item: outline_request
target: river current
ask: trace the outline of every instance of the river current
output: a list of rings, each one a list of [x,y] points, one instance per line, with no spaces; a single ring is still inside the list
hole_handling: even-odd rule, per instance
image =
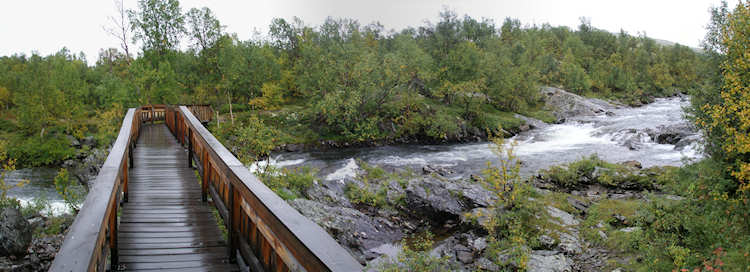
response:
[[[527,176],[554,165],[571,162],[595,154],[610,162],[639,161],[644,167],[669,165],[678,167],[688,161],[700,159],[700,137],[698,131],[691,131],[683,139],[693,139],[689,144],[678,146],[671,144],[659,144],[647,135],[647,131],[657,131],[666,127],[686,124],[683,108],[689,103],[685,98],[661,98],[652,103],[641,107],[612,109],[609,114],[575,118],[561,124],[553,124],[521,133],[505,142],[515,142],[514,152],[522,163],[521,174]],[[499,158],[494,152],[494,144],[486,142],[438,145],[398,145],[362,148],[350,148],[337,150],[272,154],[268,161],[272,165],[278,167],[294,167],[307,166],[317,169],[320,177],[327,180],[336,180],[354,177],[358,169],[357,159],[389,170],[409,168],[419,172],[424,166],[441,167],[453,172],[448,178],[463,178],[480,172],[487,167],[487,163],[497,164]],[[11,190],[9,195],[27,203],[36,197],[44,197],[52,204],[54,213],[67,210],[60,197],[55,191],[53,181],[57,169],[34,168],[17,170],[7,174],[6,183],[14,184],[24,180],[31,180],[24,187]],[[262,162],[250,166],[251,170],[261,167],[267,162]]]
[[[658,166],[680,166],[687,161],[701,159],[699,131],[690,131],[683,139],[691,140],[690,143],[679,147],[673,144],[660,144],[648,136],[648,131],[658,131],[671,126],[685,126],[687,122],[683,108],[689,104],[688,99],[675,97],[659,99],[652,103],[638,108],[625,107],[613,109],[607,114],[569,119],[567,122],[534,129],[521,133],[505,142],[515,142],[514,153],[522,161],[521,174],[527,176],[554,165],[571,162],[595,154],[606,161],[617,162],[637,160],[645,167]],[[357,160],[388,169],[398,169],[409,168],[419,172],[426,165],[441,167],[452,171],[451,178],[461,178],[478,173],[487,167],[487,163],[498,164],[498,158],[493,144],[486,142],[439,145],[401,145],[361,148],[352,148],[329,151],[273,154],[269,160],[272,165],[279,167],[289,167],[308,166],[318,169],[320,177],[329,180],[342,179],[355,176],[358,168]],[[260,163],[250,167],[256,169],[265,163]]]

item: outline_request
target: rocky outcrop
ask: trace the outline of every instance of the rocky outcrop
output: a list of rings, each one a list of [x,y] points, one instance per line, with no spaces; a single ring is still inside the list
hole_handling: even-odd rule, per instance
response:
[[[544,87],[540,89],[545,101],[545,107],[549,110],[551,110],[557,119],[558,123],[563,122],[571,117],[584,116],[593,116],[601,114],[605,114],[615,107],[610,104],[602,100],[585,98],[565,91],[561,89],[552,87]]]
[[[647,132],[654,142],[661,144],[676,144],[686,137],[690,136],[695,134],[695,129],[686,123],[677,124],[668,126],[658,126],[657,128],[648,130]]]
[[[8,256],[21,257],[25,256],[32,239],[32,230],[29,225],[29,224],[18,209],[14,207],[6,207],[0,210],[0,256]]]
[[[573,271],[573,260],[561,253],[556,251],[540,250],[533,250],[529,256],[527,267],[527,271],[532,272],[569,272]]]
[[[353,256],[359,260],[363,264],[381,255],[380,253],[371,251],[379,246],[389,243],[394,243],[400,240],[404,234],[399,226],[385,218],[379,217],[372,217],[352,208],[334,206],[330,206],[317,202],[305,199],[296,199],[289,202],[291,206],[298,210],[301,214],[315,222],[322,227],[336,239],[338,243],[349,249]]]
[[[521,131],[527,131],[531,129],[542,128],[544,128],[548,126],[548,124],[540,120],[518,114],[514,114],[514,117],[523,121],[525,123],[518,129]]]
[[[448,220],[456,220],[464,213],[472,209],[480,207],[488,207],[495,201],[495,196],[480,185],[476,183],[471,183],[463,181],[453,181],[447,182],[431,177],[422,177],[410,181],[405,191],[406,195],[405,199],[407,207],[429,219],[441,221]]]

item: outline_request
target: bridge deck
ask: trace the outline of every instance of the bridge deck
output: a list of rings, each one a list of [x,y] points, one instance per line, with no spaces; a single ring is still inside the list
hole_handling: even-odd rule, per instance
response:
[[[217,222],[208,204],[201,201],[201,188],[193,169],[187,168],[187,154],[164,124],[148,125],[144,124],[134,152],[134,167],[129,174],[129,198],[121,210],[118,247],[120,264],[127,270],[222,271],[238,271],[237,265],[228,264],[228,251]]]

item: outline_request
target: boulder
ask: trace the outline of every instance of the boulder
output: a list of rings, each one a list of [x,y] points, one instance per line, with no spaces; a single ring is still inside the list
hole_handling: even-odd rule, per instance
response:
[[[527,265],[527,271],[532,272],[568,272],[573,271],[573,260],[572,260],[561,253],[556,251],[536,250],[532,251],[529,257]]]
[[[398,225],[395,224],[384,218],[378,217],[372,217],[352,208],[334,206],[330,206],[317,202],[305,199],[296,199],[289,202],[291,206],[298,210],[301,214],[315,222],[322,227],[336,239],[338,243],[349,249],[352,254],[356,258],[362,263],[382,255],[371,250],[386,243],[394,243],[400,240],[404,235]]]
[[[658,128],[648,130],[648,135],[652,138],[654,142],[661,144],[676,144],[684,138],[695,134],[695,130],[687,123],[680,123],[666,126],[662,125],[657,127]]]
[[[543,128],[548,126],[548,124],[540,120],[522,115],[518,114],[514,114],[514,117],[523,121],[525,123],[518,129],[523,132],[524,131],[531,130],[529,129]]]
[[[17,208],[13,207],[5,207],[0,210],[0,256],[13,256],[20,257],[25,256],[32,240],[32,230],[28,222]]]
[[[552,111],[559,122],[573,117],[584,116],[595,116],[600,114],[604,114],[610,109],[615,108],[611,105],[603,100],[585,98],[565,91],[561,89],[552,87],[545,87],[541,88],[544,99],[546,108]]]
[[[422,177],[410,181],[405,191],[406,199],[406,206],[432,220],[441,222],[450,219],[457,219],[467,211],[480,207],[487,207],[494,203],[496,197],[490,192],[483,188],[480,184],[463,181],[457,181],[447,182],[429,177]]]

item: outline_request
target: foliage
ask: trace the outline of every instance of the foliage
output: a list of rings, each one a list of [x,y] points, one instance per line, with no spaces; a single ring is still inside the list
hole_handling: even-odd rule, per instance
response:
[[[537,243],[537,238],[540,234],[537,227],[544,218],[539,215],[544,213],[538,203],[529,199],[533,194],[534,190],[529,181],[520,177],[520,161],[515,157],[513,150],[515,143],[506,146],[502,138],[494,138],[493,142],[495,146],[493,150],[499,158],[500,163],[498,167],[488,166],[484,171],[485,178],[481,181],[483,186],[496,195],[498,200],[489,207],[495,212],[485,227],[489,233],[488,240],[488,256],[495,258],[501,254],[511,256],[508,260],[493,259],[499,265],[511,265],[525,270],[531,247]]]
[[[654,180],[647,176],[641,175],[636,171],[623,165],[615,164],[603,161],[595,154],[587,158],[564,165],[558,166],[554,166],[548,169],[540,171],[540,175],[541,179],[567,189],[574,189],[584,185],[596,183],[612,187],[624,184],[633,184],[643,188],[653,188],[654,184]]]
[[[128,14],[131,25],[131,30],[134,31],[134,40],[140,40],[143,44],[144,50],[154,50],[160,54],[165,54],[167,51],[177,49],[181,36],[185,32],[184,23],[184,16],[181,12],[178,0],[139,0],[138,4],[139,10],[128,10]]]
[[[742,194],[743,199],[747,199],[750,191],[750,160],[748,156],[750,152],[750,138],[747,133],[750,129],[750,103],[750,87],[750,62],[747,57],[750,52],[749,46],[750,24],[750,4],[741,0],[734,10],[728,14],[726,21],[721,30],[721,43],[725,51],[725,59],[722,66],[723,85],[720,92],[721,99],[715,104],[706,104],[702,108],[708,115],[698,120],[700,126],[706,129],[709,136],[713,136],[718,146],[723,152],[723,159],[731,168],[731,174],[736,180],[738,184],[738,193]]]
[[[295,168],[291,169],[285,168],[278,169],[270,166],[257,173],[259,178],[267,186],[283,199],[288,200],[299,198],[304,196],[307,189],[315,183],[316,176],[316,172],[313,168],[306,167]]]
[[[244,124],[238,124],[237,128],[230,126],[224,126],[215,134],[226,143],[230,143],[234,153],[244,164],[248,164],[263,158],[267,157],[270,152],[278,143],[278,135],[281,133],[274,128],[266,125],[259,119],[255,116],[251,116]]]
[[[21,187],[28,183],[30,181],[26,180],[22,181],[16,184],[10,185],[5,182],[6,176],[9,173],[15,170],[15,159],[9,158],[5,150],[7,143],[3,141],[0,141],[0,162],[4,165],[0,171],[0,208],[9,207],[20,207],[20,203],[15,198],[9,197],[7,195],[10,190],[14,188]]]
[[[77,214],[81,207],[85,198],[86,193],[82,185],[79,184],[72,180],[69,176],[67,169],[61,168],[58,173],[54,179],[54,183],[56,191],[63,199],[65,203],[73,212]]]

